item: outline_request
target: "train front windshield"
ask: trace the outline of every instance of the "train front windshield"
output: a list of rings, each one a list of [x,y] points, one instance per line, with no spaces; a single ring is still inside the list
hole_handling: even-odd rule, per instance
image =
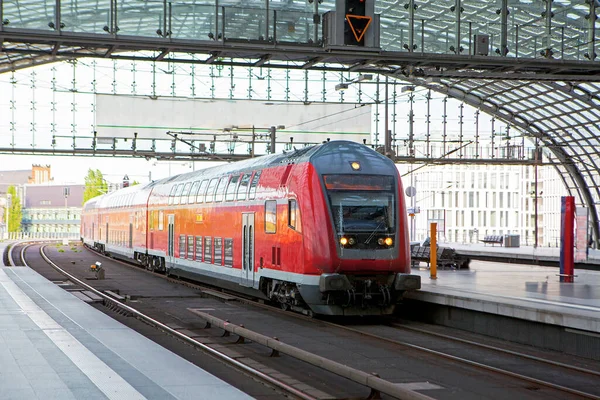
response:
[[[375,234],[385,234],[389,235],[395,233],[396,215],[396,198],[394,180],[393,176],[367,175],[325,175],[324,180],[333,216],[334,224],[338,236],[349,234],[365,234],[369,236]]]

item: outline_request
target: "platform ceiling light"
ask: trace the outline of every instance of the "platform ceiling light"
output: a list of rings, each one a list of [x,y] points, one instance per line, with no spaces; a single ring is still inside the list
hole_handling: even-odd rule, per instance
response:
[[[336,91],[343,91],[348,89],[349,88],[349,84],[347,83],[340,83],[336,85],[335,88]]]

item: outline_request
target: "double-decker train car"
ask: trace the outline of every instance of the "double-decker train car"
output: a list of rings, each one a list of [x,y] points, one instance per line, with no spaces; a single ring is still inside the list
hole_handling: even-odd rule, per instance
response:
[[[410,259],[407,220],[402,185],[397,169],[392,161],[364,145],[345,141],[333,141],[291,152],[265,156],[171,177],[143,185],[134,186],[92,199],[85,204],[81,224],[82,241],[87,245],[112,256],[135,261],[149,269],[204,282],[278,302],[285,308],[325,315],[379,315],[392,313],[403,292],[420,288],[420,276],[410,274]]]

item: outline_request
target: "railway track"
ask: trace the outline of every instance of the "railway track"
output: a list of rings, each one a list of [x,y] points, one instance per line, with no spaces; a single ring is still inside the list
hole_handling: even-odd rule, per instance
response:
[[[176,329],[145,314],[130,306],[125,304],[111,296],[98,290],[61,268],[46,255],[43,244],[40,248],[40,253],[43,259],[56,270],[66,277],[72,282],[102,298],[105,306],[113,310],[138,319],[201,350],[227,364],[241,370],[259,380],[278,389],[289,397],[300,399],[315,400],[321,398],[300,390],[278,378],[265,373],[237,360],[222,352]],[[335,363],[331,362],[325,367],[322,358],[316,362],[312,362],[313,365],[319,364],[323,368],[328,367],[328,371],[362,384],[371,390],[370,398],[380,398],[381,393],[387,394],[393,398],[411,400],[431,400],[431,397],[397,386],[376,376],[369,374]],[[297,349],[291,352],[281,351],[311,364],[311,359],[319,359],[319,356],[302,351]],[[28,245],[22,248],[20,252],[21,266],[28,266],[24,256]],[[295,353],[303,353],[305,358],[298,357]],[[164,276],[166,280],[175,280]]]
[[[374,326],[346,326],[326,321],[312,319],[299,314],[294,314],[269,306],[250,301],[246,298],[237,298],[241,302],[268,309],[272,312],[280,313],[307,321],[313,321],[355,334],[372,340],[389,344],[425,354],[429,357],[440,358],[457,365],[462,365],[490,374],[499,374],[525,383],[529,391],[534,392],[544,389],[558,392],[575,398],[600,399],[599,388],[592,383],[588,384],[595,390],[584,391],[556,381],[572,381],[575,385],[586,386],[585,381],[595,382],[600,374],[597,370],[580,366],[571,365],[566,362],[559,362],[541,357],[525,354],[521,351],[510,350],[487,344],[450,336],[429,330],[393,323],[389,326],[382,325]],[[436,346],[425,346],[414,343],[421,341],[424,334],[438,339]],[[462,347],[460,351],[448,351],[448,347],[460,346],[474,347],[478,350],[466,350]],[[185,282],[185,285],[197,288],[206,288],[201,285]],[[412,341],[407,339],[407,332],[412,332],[414,337]],[[458,356],[456,352],[469,354],[477,357]],[[512,368],[500,367],[511,363],[517,366]],[[163,275],[156,275],[162,278],[181,283]],[[532,373],[521,369],[527,369],[536,372]],[[452,341],[453,345],[449,346],[447,341]],[[132,269],[140,269],[129,265]]]

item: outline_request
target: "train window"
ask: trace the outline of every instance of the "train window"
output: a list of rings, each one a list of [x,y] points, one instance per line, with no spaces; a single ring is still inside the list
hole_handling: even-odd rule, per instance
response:
[[[277,216],[276,209],[276,201],[270,200],[265,202],[265,233],[276,233]]]
[[[149,228],[150,230],[154,230],[154,217],[155,211],[153,210],[154,211],[150,211],[149,220]]]
[[[219,181],[215,194],[214,201],[217,202],[222,202],[223,200],[224,195],[226,186],[229,179],[228,175],[227,177],[222,177]]]
[[[205,198],[205,195],[208,184],[208,180],[206,179],[202,181],[199,187],[198,193],[196,198],[196,202],[199,203],[203,203]]]
[[[218,265],[222,265],[222,238],[215,238],[214,241],[214,264]]]
[[[195,252],[196,250],[195,256],[195,260],[198,261],[202,261],[202,256],[203,252],[202,245],[202,236],[196,236],[195,241]]]
[[[225,239],[224,242],[224,265],[228,267],[233,267],[233,239]]]
[[[295,229],[296,229],[297,223],[297,203],[295,199],[290,199],[288,202],[288,224],[290,228]]]
[[[191,183],[187,182],[185,185],[181,195],[180,204],[187,204],[187,200],[190,192],[191,187]]]
[[[193,204],[195,201],[198,191],[200,185],[200,181],[196,181],[192,184],[188,199],[188,204]]]
[[[159,231],[162,231],[164,228],[164,213],[161,209],[158,214],[158,227]]]
[[[169,205],[172,205],[173,203],[174,198],[177,187],[177,185],[174,185],[171,190],[169,195],[168,202]]]
[[[186,254],[186,235],[180,235],[179,240],[179,258],[185,258]]]
[[[211,237],[205,237],[204,240],[204,262],[208,263],[212,263],[212,242]]]
[[[187,257],[189,260],[193,260],[194,258],[194,236],[189,235],[187,239]]]
[[[247,173],[242,176],[237,192],[237,200],[245,200],[247,196],[248,188],[251,176],[251,173]]]
[[[249,191],[248,199],[253,199],[256,197],[256,193],[259,179],[261,174],[261,171],[257,171],[253,176]]]
[[[208,203],[213,201],[214,191],[216,187],[218,178],[214,178],[210,180],[206,193],[205,200]]]
[[[177,190],[176,190],[174,199],[173,204],[176,205],[180,204],[181,195],[183,191],[184,187],[184,184],[180,184],[177,186]]]
[[[235,198],[236,190],[238,181],[240,177],[241,176],[237,175],[232,177],[227,186],[225,198],[225,201],[233,201]]]

